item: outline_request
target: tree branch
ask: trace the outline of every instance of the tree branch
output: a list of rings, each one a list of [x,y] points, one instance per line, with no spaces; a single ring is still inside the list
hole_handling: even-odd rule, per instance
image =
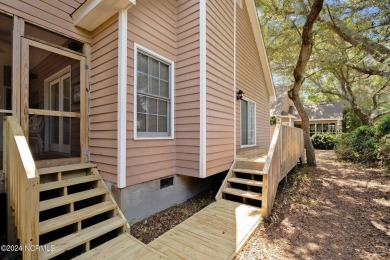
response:
[[[366,74],[370,76],[374,75],[381,76],[386,78],[390,78],[390,72],[386,71],[377,70],[369,68],[364,68],[348,63],[346,65],[351,68],[361,73]]]

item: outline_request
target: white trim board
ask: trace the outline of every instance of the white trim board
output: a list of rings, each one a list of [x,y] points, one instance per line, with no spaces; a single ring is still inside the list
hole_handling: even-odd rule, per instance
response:
[[[126,117],[127,107],[127,43],[127,10],[122,10],[119,12],[118,25],[118,98],[117,133],[117,171],[118,169],[117,178],[117,184],[118,188],[122,188],[126,187],[126,162],[127,158],[126,149],[126,141],[127,121]]]
[[[237,96],[236,75],[237,55],[237,49],[236,51],[237,45],[237,39],[236,41],[237,33],[237,29],[236,31],[237,23],[237,3],[241,4],[240,5],[240,8],[242,8],[242,0],[235,0],[234,7],[234,13],[233,30],[233,34],[234,40],[233,38],[234,51],[234,55],[233,66],[234,70],[233,75],[233,98],[234,110],[233,114],[234,134],[234,139],[233,137],[234,142],[234,146],[233,150],[234,154],[234,161],[236,160],[237,146],[237,116],[236,114],[237,110],[236,105],[237,107],[236,101],[237,103]]]
[[[200,0],[200,11],[199,22],[200,30],[199,34],[200,46],[200,138],[199,171],[199,178],[206,178],[206,144],[206,108],[206,75],[207,71],[206,56],[206,0]]]
[[[174,85],[174,79],[175,63],[171,60],[143,46],[134,42],[134,87],[133,104],[134,102],[133,111],[133,120],[134,124],[133,129],[133,140],[156,140],[173,139],[175,138],[174,119],[174,111],[175,107],[174,90],[175,90]],[[144,137],[138,137],[137,134],[137,76],[137,72],[138,68],[137,64],[138,50],[142,51],[150,56],[160,60],[164,62],[169,63],[169,71],[170,75],[169,80],[170,86],[170,109],[169,124],[171,134],[168,136]]]

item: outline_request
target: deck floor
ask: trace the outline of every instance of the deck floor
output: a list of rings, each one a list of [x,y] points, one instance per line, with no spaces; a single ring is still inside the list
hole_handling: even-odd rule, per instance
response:
[[[268,153],[268,149],[256,148],[258,147],[254,148],[248,148],[242,149],[237,151],[236,158],[239,161],[245,161],[258,162],[262,162],[264,163],[266,159]]]
[[[80,256],[75,259],[113,259],[117,260],[122,259],[220,259],[232,259],[241,249],[249,239],[259,224],[261,219],[260,214],[260,208],[250,206],[235,202],[224,200],[220,200],[211,204],[180,224],[147,245],[144,244],[128,234],[124,234]]]

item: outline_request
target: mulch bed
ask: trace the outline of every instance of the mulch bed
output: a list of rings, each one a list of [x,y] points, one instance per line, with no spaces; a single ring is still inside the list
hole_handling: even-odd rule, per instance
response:
[[[175,205],[167,209],[157,213],[143,220],[131,225],[131,229],[130,233],[141,241],[147,244],[193,215],[202,209],[210,204],[215,201],[215,196],[217,192],[219,187],[214,187],[210,189],[203,192],[184,202],[184,203]]]
[[[388,170],[368,167],[345,162],[339,162],[332,151],[317,151],[317,167],[301,168],[294,173],[289,175],[289,183],[281,182],[271,217],[261,225],[236,259],[390,259],[390,174]]]

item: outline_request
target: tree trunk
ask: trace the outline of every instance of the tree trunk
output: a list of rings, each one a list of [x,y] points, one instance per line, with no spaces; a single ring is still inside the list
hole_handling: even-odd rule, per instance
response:
[[[304,143],[306,151],[307,163],[310,166],[316,166],[316,161],[314,148],[311,142],[310,136],[309,125],[309,119],[305,110],[300,100],[299,93],[302,86],[303,80],[304,82],[303,74],[312,52],[313,42],[313,36],[312,31],[314,23],[318,17],[322,9],[324,0],[315,0],[307,17],[302,32],[302,42],[299,57],[294,70],[294,80],[295,78],[294,87],[289,92],[289,96],[292,100],[301,118],[302,122],[302,126],[304,138]]]

